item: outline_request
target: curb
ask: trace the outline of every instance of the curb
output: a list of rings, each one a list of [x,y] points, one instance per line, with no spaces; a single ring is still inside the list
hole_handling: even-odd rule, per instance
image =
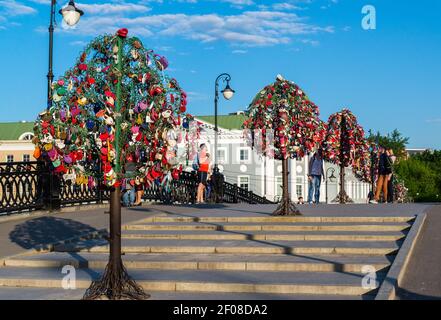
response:
[[[424,225],[427,214],[425,213],[420,213],[417,217],[393,262],[385,278],[376,295],[375,300],[394,300],[396,296],[396,292],[402,281],[406,271],[407,266],[419,236]]]

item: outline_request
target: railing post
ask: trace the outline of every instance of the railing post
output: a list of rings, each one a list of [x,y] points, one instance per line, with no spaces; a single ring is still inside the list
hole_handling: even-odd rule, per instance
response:
[[[191,173],[192,179],[191,178],[192,185],[192,189],[191,196],[192,194],[192,199],[191,199],[193,204],[196,203],[197,193],[198,183],[198,179],[196,171],[194,171]]]
[[[235,182],[234,186],[233,201],[233,203],[238,203],[238,192],[239,190],[237,185]]]
[[[60,177],[56,174],[53,173],[55,172],[50,172],[50,201],[49,210],[52,211],[59,210],[61,206],[61,184]]]
[[[59,176],[54,173],[50,166],[50,160],[47,158],[43,158],[44,164],[44,171],[43,176],[45,176],[45,179],[43,179],[43,194],[44,208],[51,211],[59,210],[61,206],[60,191],[60,180]]]
[[[104,189],[103,187],[101,175],[102,171],[102,166],[100,161],[99,168],[99,173],[98,177],[97,182],[98,197],[98,203],[101,204],[103,203],[103,197]]]

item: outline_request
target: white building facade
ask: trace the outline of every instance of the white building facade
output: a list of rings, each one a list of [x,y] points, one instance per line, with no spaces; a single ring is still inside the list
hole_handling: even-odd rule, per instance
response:
[[[247,144],[243,136],[243,131],[239,129],[226,129],[219,126],[217,161],[220,172],[224,175],[227,182],[232,183],[249,190],[272,201],[277,201],[282,195],[282,164],[280,160],[276,160],[260,155]],[[301,196],[306,203],[308,196],[308,171],[309,155],[301,159],[289,159],[289,190],[292,200],[297,202]],[[346,168],[345,189],[350,198],[356,203],[366,203],[371,186],[356,179],[352,173],[352,169]],[[320,193],[320,202],[326,203],[326,194],[330,204],[335,198],[339,190],[339,167],[325,162],[325,170],[331,177],[333,169],[335,180],[328,179],[327,188],[326,183],[322,181]],[[205,143],[209,150],[212,160],[214,160],[214,125],[201,118],[195,117],[200,123],[202,128],[198,144]]]

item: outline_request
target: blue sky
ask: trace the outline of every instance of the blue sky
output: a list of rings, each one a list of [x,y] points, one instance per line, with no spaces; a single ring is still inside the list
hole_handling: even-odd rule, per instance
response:
[[[77,0],[78,6],[86,12],[74,30],[63,26],[61,16],[57,15],[58,24],[55,32],[54,71],[57,77],[72,65],[84,45],[95,36],[102,33],[114,33],[118,28],[127,27],[130,35],[139,35],[145,45],[166,56],[170,62],[169,73],[177,79],[189,94],[189,112],[198,115],[213,114],[214,80],[219,73],[228,72],[232,75],[232,86],[237,92],[232,101],[221,100],[220,107],[222,114],[245,109],[259,90],[274,80],[278,73],[298,84],[320,108],[323,119],[343,107],[348,107],[356,114],[364,128],[388,132],[396,128],[411,138],[409,147],[428,147],[441,149],[441,62],[441,24],[439,20],[441,2],[434,0],[409,1],[381,0],[279,0],[273,1],[235,0]],[[49,6],[50,0],[0,0],[0,54],[1,68],[0,89],[0,121],[33,120],[38,112],[45,108]],[[365,30],[361,27],[362,7],[369,4],[377,9],[377,30]],[[58,0],[58,9],[66,4],[68,0]]]

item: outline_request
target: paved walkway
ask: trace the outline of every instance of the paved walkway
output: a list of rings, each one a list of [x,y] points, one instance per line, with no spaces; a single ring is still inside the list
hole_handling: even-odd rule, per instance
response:
[[[109,214],[105,213],[109,209],[105,206],[89,210],[79,210],[71,212],[44,213],[34,212],[30,214],[23,214],[21,220],[19,215],[4,216],[0,217],[0,258],[18,254],[30,249],[43,245],[57,242],[78,236],[86,232],[91,232],[108,228],[109,220]],[[129,210],[122,207],[122,223],[124,224],[145,218],[154,213],[150,210],[143,206],[144,210]]]
[[[354,211],[360,216],[413,216],[421,212],[428,212],[428,217],[408,267],[406,275],[401,288],[397,294],[400,299],[441,299],[441,251],[437,248],[441,248],[441,205],[408,204],[410,205],[342,205],[299,206],[305,217],[323,216],[344,217],[354,216]],[[4,221],[0,217],[0,257],[15,255],[38,246],[63,240],[77,236],[85,232],[100,230],[108,227],[109,216],[105,213],[106,207],[90,210],[71,212],[62,212],[54,214],[35,214],[12,221]],[[177,217],[196,216],[222,216],[226,214],[237,217],[249,215],[251,207],[254,216],[266,216],[270,212],[275,209],[275,205],[227,205],[180,206],[148,205],[143,207],[122,210],[122,220],[124,224],[137,221],[159,213],[164,213]],[[7,295],[5,291],[6,296],[2,295],[1,299],[5,299]]]
[[[401,287],[397,294],[400,299],[406,299],[421,300],[434,299],[441,300],[441,205],[433,205],[427,212],[427,218],[421,234],[418,240],[409,264]]]

